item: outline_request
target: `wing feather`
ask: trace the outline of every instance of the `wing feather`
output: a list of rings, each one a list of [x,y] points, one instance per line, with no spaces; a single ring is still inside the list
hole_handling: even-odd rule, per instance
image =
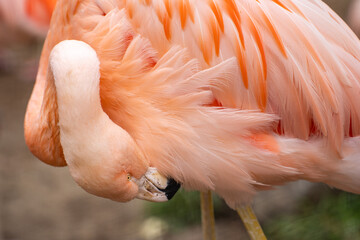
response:
[[[197,65],[201,69],[211,68],[233,57],[237,58],[238,66],[231,76],[231,80],[212,89],[216,103],[225,108],[237,108],[245,110],[259,110],[280,116],[280,124],[273,130],[278,133],[307,140],[311,136],[323,136],[336,151],[340,151],[343,138],[347,136],[357,136],[360,132],[360,111],[358,105],[360,101],[360,41],[339,17],[326,5],[319,0],[200,0],[196,1],[182,0],[154,0],[150,1],[130,0],[119,0],[117,12],[124,8],[127,18],[129,40],[118,44],[121,56],[136,34],[142,36],[136,38],[147,47],[132,45],[136,51],[143,56],[144,49],[153,48],[154,52],[147,52],[149,56],[143,59],[151,67],[176,46],[185,49],[191,58],[197,59]],[[95,32],[108,31],[107,35],[115,34],[110,39],[121,38],[115,36],[117,31],[111,31],[111,27],[99,24]],[[107,16],[98,15],[89,20],[94,21],[101,17],[107,17],[113,14],[105,3],[101,7]],[[97,39],[104,50],[110,43]],[[99,49],[104,55],[112,53]],[[87,39],[95,39],[88,35]],[[115,1],[109,1],[112,5]]]
[[[244,109],[256,109],[276,114],[280,117],[279,127],[276,132],[306,140],[313,135],[320,135],[325,137],[333,148],[339,151],[344,136],[360,134],[360,111],[356,105],[359,94],[360,44],[357,38],[340,18],[325,4],[318,0],[209,0],[191,1],[179,0],[175,1],[155,0],[145,4],[135,0],[126,0],[133,4],[137,3],[137,11],[132,13],[130,20],[138,33],[149,40],[161,57],[175,45],[188,49],[191,56],[197,58],[202,68],[208,68],[235,56],[238,61],[238,75],[233,78],[233,82],[218,85],[225,89],[213,90],[217,101],[224,107],[234,107]]]

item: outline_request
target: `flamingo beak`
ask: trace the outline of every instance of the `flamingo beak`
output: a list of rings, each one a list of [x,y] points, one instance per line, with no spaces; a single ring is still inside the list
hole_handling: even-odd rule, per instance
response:
[[[170,200],[175,194],[181,185],[171,178],[167,178],[160,174],[155,167],[149,167],[146,173],[139,179],[133,181],[138,185],[139,191],[136,197],[137,198],[149,201],[156,202],[164,202]]]

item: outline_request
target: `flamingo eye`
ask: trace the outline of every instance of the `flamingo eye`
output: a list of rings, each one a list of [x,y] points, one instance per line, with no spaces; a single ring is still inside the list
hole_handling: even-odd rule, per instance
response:
[[[130,181],[131,179],[131,175],[129,173],[127,176],[127,180]]]

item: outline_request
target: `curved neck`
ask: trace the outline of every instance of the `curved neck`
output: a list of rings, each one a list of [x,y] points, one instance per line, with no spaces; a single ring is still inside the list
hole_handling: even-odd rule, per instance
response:
[[[24,121],[24,132],[26,144],[34,155],[45,163],[55,166],[65,166],[66,164],[64,159],[63,152],[60,142],[58,123],[58,117],[56,97],[56,92],[54,82],[47,79],[47,73],[46,68],[48,64],[48,61],[43,50],[37,77],[27,108]]]
[[[95,120],[100,116],[105,115],[101,107],[99,83],[100,77],[99,61],[94,50],[89,47],[84,49],[78,46],[79,41],[72,41],[68,40],[57,45],[51,53],[50,62],[51,69],[50,73],[50,77],[55,79],[56,93],[57,94],[58,110],[60,118],[60,128],[68,126],[78,126],[78,129],[84,126],[89,126],[91,121]]]
[[[100,64],[95,52],[90,46],[83,42],[72,40],[66,40],[55,46],[50,56],[50,64],[56,88],[61,139],[61,143],[63,147],[66,160],[74,175],[95,165],[99,166],[107,166],[117,162],[120,158],[123,163],[128,161],[133,162],[143,162],[135,143],[129,134],[119,126],[112,122],[103,110],[101,106],[100,95]],[[113,168],[114,169],[119,168],[121,164]]]

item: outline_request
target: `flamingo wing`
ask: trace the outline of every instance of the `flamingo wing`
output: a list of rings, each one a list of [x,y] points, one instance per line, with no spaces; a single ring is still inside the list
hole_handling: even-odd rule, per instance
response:
[[[223,93],[214,93],[217,101],[223,106],[245,109],[259,109],[266,112],[277,114],[281,119],[277,129],[278,133],[307,140],[311,135],[320,135],[326,137],[334,148],[339,152],[344,136],[357,136],[360,132],[360,110],[358,106],[360,86],[360,43],[358,39],[345,23],[323,2],[316,0],[303,1],[297,0],[258,0],[194,1],[184,0],[174,1],[160,0],[148,1],[126,0],[124,6],[133,25],[138,32],[150,40],[155,49],[162,53],[166,52],[172,45],[177,44],[188,48],[195,58],[200,59],[204,68],[212,66],[233,56],[237,57],[240,71],[237,77]]]

